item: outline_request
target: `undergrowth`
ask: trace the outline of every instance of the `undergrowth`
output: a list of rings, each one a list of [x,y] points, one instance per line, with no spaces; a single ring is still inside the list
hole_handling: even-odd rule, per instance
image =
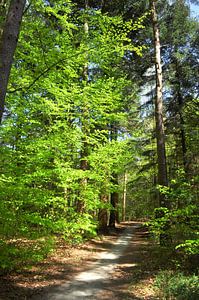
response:
[[[50,237],[34,241],[23,239],[11,240],[10,242],[6,242],[2,240],[0,242],[0,274],[7,273],[14,270],[20,270],[26,268],[26,269],[31,268],[31,266],[40,261],[44,259],[49,253],[53,251],[54,247],[55,240]]]
[[[181,300],[198,300],[199,298],[199,276],[195,275],[185,275],[181,272],[174,272],[166,270],[167,271],[160,271],[156,277],[155,282],[155,287],[158,288],[159,295],[162,300],[174,300],[172,299]]]

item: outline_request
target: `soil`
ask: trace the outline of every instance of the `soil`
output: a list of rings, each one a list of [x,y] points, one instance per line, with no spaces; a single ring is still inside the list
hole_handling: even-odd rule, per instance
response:
[[[48,299],[48,295],[54,288],[58,287],[67,282],[72,282],[77,275],[91,269],[97,260],[99,253],[109,251],[122,233],[129,226],[133,226],[133,234],[124,252],[119,258],[115,267],[108,280],[104,283],[103,288],[97,297],[92,298],[93,300],[97,299],[112,300],[131,300],[129,299],[146,300],[159,299],[153,286],[155,275],[160,266],[157,257],[157,247],[149,235],[146,228],[142,226],[142,222],[126,222],[117,226],[116,230],[113,230],[99,238],[88,241],[81,245],[76,247],[66,244],[64,241],[60,240],[55,252],[47,257],[44,261],[35,265],[29,270],[23,270],[19,272],[11,273],[0,277],[0,300],[12,300]],[[164,265],[164,259],[160,258]]]

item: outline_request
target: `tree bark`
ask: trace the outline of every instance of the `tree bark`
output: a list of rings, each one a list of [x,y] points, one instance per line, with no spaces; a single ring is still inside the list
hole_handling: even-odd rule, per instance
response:
[[[178,111],[179,115],[180,127],[180,137],[181,141],[182,157],[184,168],[185,173],[188,174],[188,170],[187,155],[186,137],[185,128],[185,124],[182,111],[183,111],[184,101],[183,102],[183,97],[181,91],[181,85],[179,65],[176,57],[175,60],[175,74],[177,81],[176,91],[177,101]],[[177,52],[177,49],[176,50]]]
[[[162,74],[161,55],[160,48],[161,48],[157,14],[156,9],[155,0],[150,0],[151,10],[152,22],[154,37],[155,64],[156,78],[156,86],[155,109],[156,133],[157,148],[158,170],[158,184],[162,186],[168,186],[167,169],[166,157],[165,144],[165,139],[163,119],[163,96],[162,92],[163,84]],[[164,207],[168,207],[168,203],[166,201],[164,194],[160,193],[159,197],[160,205]]]
[[[126,220],[126,204],[127,188],[127,183],[128,177],[127,172],[125,172],[124,177],[124,181],[123,185],[124,183],[123,194],[122,209],[122,221],[125,222]]]
[[[107,232],[108,226],[108,217],[107,208],[100,208],[98,214],[98,221],[99,223],[98,228],[99,232]],[[101,202],[105,204],[108,203],[109,199],[108,195],[104,195],[102,194],[100,198]]]
[[[110,196],[110,202],[112,206],[112,209],[110,210],[109,227],[114,228],[115,228],[116,222],[119,223],[118,209],[119,196],[118,192],[114,191],[113,191]],[[110,133],[110,140],[117,140],[117,130],[115,122],[114,124],[111,124]],[[113,171],[111,181],[114,186],[118,185],[118,175],[114,172]]]
[[[168,186],[167,167],[166,157],[165,142],[165,137],[163,119],[163,95],[162,91],[163,87],[163,81],[161,59],[161,49],[159,28],[158,23],[158,19],[156,9],[156,0],[150,0],[151,12],[153,30],[154,38],[155,66],[156,78],[156,86],[155,109],[156,133],[157,150],[158,170],[158,184],[164,187]],[[162,219],[165,215],[165,208],[170,208],[170,204],[167,200],[165,194],[159,191],[159,206],[163,207],[156,211],[156,218]],[[169,245],[171,242],[171,238],[168,233],[170,225],[168,220],[164,225],[162,229],[163,229],[163,233],[161,233],[159,237],[160,245]]]
[[[0,123],[1,123],[4,110],[6,93],[7,89],[8,81],[13,60],[14,54],[17,44],[19,34],[20,30],[20,25],[22,20],[23,12],[25,6],[26,0],[12,0],[9,7],[8,12],[3,29],[0,44]]]
[[[115,228],[116,222],[118,222],[119,221],[117,216],[117,212],[118,198],[118,193],[116,192],[112,192],[111,195],[110,204],[111,202],[112,208],[110,212],[109,225],[109,227],[114,228]],[[113,178],[115,184],[117,183]]]

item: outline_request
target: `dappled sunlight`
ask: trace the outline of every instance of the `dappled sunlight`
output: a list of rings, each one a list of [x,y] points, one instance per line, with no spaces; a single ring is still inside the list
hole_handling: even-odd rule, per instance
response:
[[[117,255],[113,253],[104,252],[106,253],[102,253],[100,256],[101,259],[106,260],[114,260],[118,258],[118,255]]]
[[[125,264],[120,264],[120,267],[123,268],[137,267],[139,265],[136,263],[123,263]]]
[[[128,227],[124,232],[114,244],[109,251],[101,252],[97,253],[97,261],[93,264],[91,269],[80,273],[76,276],[74,278],[72,283],[66,283],[61,286],[56,288],[54,292],[48,296],[48,299],[66,299],[64,300],[80,299],[97,296],[97,295],[106,284],[115,268],[119,264],[119,260],[122,255],[132,239],[133,231],[136,227],[135,225],[131,227]],[[134,263],[123,263],[125,268],[135,267],[137,265]]]
[[[144,233],[145,229],[137,226],[137,222],[126,227],[126,231],[121,231],[118,239],[118,234],[112,233],[108,236],[103,236],[103,239],[89,241],[82,245],[75,247],[62,243],[55,253],[44,261],[22,274],[16,274],[12,279],[12,285],[3,284],[6,294],[6,289],[15,289],[16,299],[23,299],[23,295],[28,295],[26,299],[37,300],[81,300],[85,299],[96,300],[111,300],[109,299],[119,300],[123,299],[144,300],[147,293],[148,297],[147,300],[153,299],[153,292],[150,288],[151,284],[151,275],[147,272],[150,263],[143,267],[143,263],[148,255],[149,245],[144,243],[147,237]],[[142,284],[146,286],[143,292],[139,289]]]

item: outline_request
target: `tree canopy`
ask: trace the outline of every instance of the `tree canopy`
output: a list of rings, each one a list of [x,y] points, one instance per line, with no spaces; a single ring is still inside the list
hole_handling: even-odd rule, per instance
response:
[[[199,172],[198,77],[199,68],[198,53],[198,20],[190,15],[190,3],[181,0],[169,1],[80,1],[60,0],[52,1],[35,0],[31,1],[19,1],[17,9],[15,1],[2,1],[0,8],[1,13],[0,20],[0,112],[3,117],[0,128],[0,230],[1,268],[8,270],[17,268],[19,261],[14,259],[16,251],[33,253],[34,248],[37,243],[41,259],[46,253],[46,244],[50,248],[57,237],[61,236],[69,242],[77,243],[115,225],[123,219],[129,220],[137,218],[145,219],[156,236],[161,240],[161,236],[166,235],[174,248],[183,249],[186,254],[198,254],[198,200]],[[34,240],[32,249],[20,249],[16,242],[19,238]],[[16,18],[10,18],[10,11],[18,10]]]

